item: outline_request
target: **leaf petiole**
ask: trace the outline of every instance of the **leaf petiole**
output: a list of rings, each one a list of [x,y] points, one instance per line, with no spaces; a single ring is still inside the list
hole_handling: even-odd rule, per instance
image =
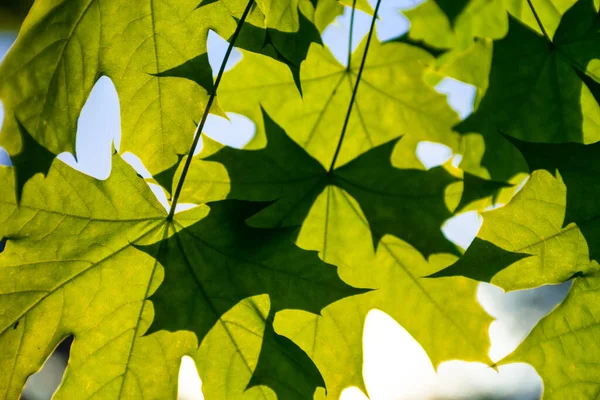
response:
[[[254,3],[254,0],[249,0],[249,1],[239,21],[235,31],[231,38],[226,52],[220,67],[212,92],[209,97],[206,107],[202,116],[202,118],[195,131],[193,142],[189,151],[179,180],[174,194],[167,220],[172,220],[174,216],[179,197],[181,193],[185,179],[191,164],[192,158],[199,141],[209,113],[214,100],[227,63],[233,49],[235,43],[241,31],[243,25]]]
[[[328,173],[332,172],[335,166],[348,125],[350,116],[352,111],[362,74],[365,64],[374,29],[377,18],[378,11],[382,0],[378,0],[376,4],[367,39],[367,41],[357,76],[356,83],[354,87],[340,136],[332,161],[329,168]],[[350,41],[351,43],[352,31],[352,27],[350,33]]]

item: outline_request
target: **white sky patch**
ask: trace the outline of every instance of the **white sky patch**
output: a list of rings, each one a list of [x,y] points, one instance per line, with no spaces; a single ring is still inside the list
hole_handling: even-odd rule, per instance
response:
[[[167,213],[168,212],[170,211],[170,204],[169,204],[165,190],[162,186],[149,182],[147,182],[148,185],[158,201],[163,206]]]
[[[63,152],[57,157],[78,171],[101,180],[107,179],[110,174],[113,145],[118,150],[121,136],[120,119],[120,108],[118,94],[112,81],[107,77],[101,77],[94,86],[79,116],[77,130],[76,145],[77,161],[72,153]]]
[[[459,115],[461,119],[465,119],[473,112],[476,93],[476,88],[472,85],[447,77],[442,79],[442,81],[435,86],[436,91],[447,96],[448,103]]]
[[[443,233],[448,240],[464,249],[465,249],[472,243],[483,223],[483,218],[475,211],[471,211],[459,214],[447,220],[441,228]]]
[[[224,118],[213,114],[209,114],[203,130],[203,134],[218,142],[227,146],[239,149],[243,148],[254,136],[256,132],[256,124],[250,119],[243,115],[231,112],[225,113],[229,119]],[[198,154],[202,148],[202,138],[195,150],[194,154]]]
[[[0,147],[0,165],[7,166],[12,166],[12,163],[9,155],[4,148]],[[2,126],[4,119],[4,108],[3,103],[0,98],[0,132],[2,127]],[[1,55],[1,51],[0,49],[0,53]]]
[[[8,167],[12,166],[12,162],[8,153],[4,148],[0,147],[0,165],[3,166],[8,166]]]
[[[0,32],[0,62],[2,61],[14,42],[16,38],[16,33],[10,32]]]
[[[422,141],[417,144],[416,153],[417,157],[426,168],[429,169],[442,165],[450,159],[453,155],[452,149],[445,145],[444,144],[426,141]]]
[[[23,390],[22,395],[31,399],[50,399],[55,391],[58,387],[63,377],[63,372],[66,367],[66,360],[60,355],[56,353],[52,353],[44,363],[40,371],[35,374],[30,376],[27,381]]]
[[[376,23],[376,34],[378,39],[384,42],[400,36],[409,31],[410,21],[399,11],[414,8],[426,0],[389,0],[381,3],[379,12],[380,18]],[[349,34],[351,14],[351,7],[346,6],[343,14],[337,17],[324,31],[322,35],[323,42],[329,49],[337,60],[343,65],[347,66]],[[368,33],[370,27],[372,16],[356,9],[353,28],[352,51],[354,52],[358,46]],[[374,10],[376,4],[376,0],[368,0]]]
[[[411,335],[392,318],[382,311],[374,309],[367,314],[363,336],[364,363],[363,368],[363,375],[370,399],[423,399],[434,393],[435,371],[424,349],[413,339]]]
[[[375,309],[369,312],[366,319],[363,339],[364,347],[364,358],[363,375],[370,400],[396,400],[459,399],[489,397],[502,393],[506,399],[524,400],[538,398],[541,391],[541,381],[533,367],[523,363],[518,363],[501,366],[497,372],[483,363],[478,363],[459,361],[450,361],[441,364],[436,372],[428,356],[422,347],[406,330],[387,314]],[[343,392],[342,400],[364,400],[364,396],[358,389]]]
[[[210,30],[208,34],[207,45],[208,58],[212,71],[214,77],[216,77],[223,61],[228,47],[228,42],[217,34],[215,31]],[[231,70],[235,65],[241,61],[242,57],[242,52],[238,49],[234,47],[232,51],[225,67],[225,71]]]
[[[203,400],[204,398],[201,388],[203,386],[194,361],[190,356],[183,356],[180,367],[179,374],[179,382],[177,400]]]
[[[488,313],[496,319],[490,326],[489,333],[492,344],[489,354],[492,360],[496,361],[501,359],[512,352],[531,331],[541,318],[545,316],[564,300],[571,286],[571,281],[558,285],[548,285],[533,289],[514,291],[506,293],[500,288],[491,284],[481,283],[479,287],[477,297],[480,303]]]
[[[343,390],[340,397],[340,400],[369,400],[369,399],[359,388],[355,387],[350,387]]]
[[[127,152],[121,155],[122,159],[128,163],[142,178],[147,179],[151,178],[152,176],[138,156],[130,152]]]
[[[454,168],[459,168],[460,163],[462,162],[463,156],[464,155],[458,154],[457,154],[453,156],[451,163]]]
[[[350,22],[351,14],[351,7],[344,7],[344,13],[336,18],[324,31],[322,35],[322,42],[326,45],[333,55],[342,65],[347,66]],[[372,17],[361,11],[356,10],[354,20],[353,30],[352,51],[354,52],[362,40],[367,35]]]

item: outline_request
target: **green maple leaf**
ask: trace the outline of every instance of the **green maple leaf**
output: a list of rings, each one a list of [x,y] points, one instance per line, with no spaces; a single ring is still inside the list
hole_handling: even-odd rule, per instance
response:
[[[9,111],[2,142],[12,155],[16,168],[0,168],[5,187],[0,193],[0,240],[8,243],[0,258],[0,369],[0,393],[9,398],[17,397],[26,378],[37,370],[60,341],[74,335],[70,363],[56,398],[174,398],[180,358],[190,354],[199,365],[206,399],[272,398],[309,400],[326,392],[334,399],[348,384],[365,388],[362,379],[362,328],[367,311],[377,307],[395,317],[423,346],[435,364],[453,358],[487,362],[489,317],[476,302],[477,282],[460,277],[429,278],[456,260],[456,250],[439,229],[457,207],[462,210],[506,185],[502,182],[486,181],[468,174],[461,180],[442,167],[424,171],[413,150],[422,139],[445,143],[456,151],[464,148],[463,139],[450,128],[459,120],[444,98],[425,82],[424,75],[437,61],[425,47],[408,44],[410,40],[381,43],[372,38],[378,3],[368,37],[344,68],[319,44],[321,25],[342,10],[337,2],[299,0],[243,2],[238,0],[135,4],[108,3],[92,0],[58,3],[41,0],[35,6],[13,51],[0,69],[0,95]],[[173,186],[173,211],[178,201],[202,203],[188,212],[166,214],[143,180],[115,154],[112,173],[104,182],[77,173],[53,157],[61,151],[73,151],[77,117],[98,76],[110,75],[120,93],[124,126],[121,151],[134,150],[162,185]],[[198,131],[202,131],[208,112],[237,111],[255,118],[259,133],[249,150],[222,148],[206,139],[203,157],[190,159],[198,142],[192,140],[198,109],[205,109]],[[228,74],[216,98],[221,72],[214,84],[206,53],[206,36],[210,28],[245,50],[243,62]],[[475,2],[444,6],[456,30]],[[366,1],[352,1],[353,6],[372,12]],[[486,19],[480,14],[470,22],[473,28]]]
[[[208,91],[213,87],[206,51],[207,29],[198,31],[198,27],[205,26],[205,15],[194,10],[197,5],[194,0],[186,1],[175,10],[167,3],[137,3],[123,7],[121,3],[102,4],[94,0],[55,3],[48,1],[37,2],[32,9],[15,44],[0,67],[0,97],[3,101],[7,117],[3,127],[2,144],[12,155],[23,154],[25,158],[32,156],[22,145],[22,136],[18,133],[17,120],[29,131],[34,140],[54,154],[66,151],[75,154],[76,126],[79,113],[98,78],[103,74],[111,77],[119,92],[123,125],[122,151],[133,151],[140,156],[152,172],[157,172],[175,163],[175,154],[185,152],[191,142],[197,108],[206,104]],[[155,76],[160,72],[198,55],[204,55],[204,62],[191,67],[201,78],[204,88],[187,81]],[[233,30],[235,23],[227,14],[227,19],[214,12],[215,21]],[[47,172],[50,162],[40,163],[35,165],[37,172]],[[198,32],[195,40],[181,41],[191,32]]]
[[[196,360],[206,398],[214,398],[235,399],[242,398],[277,399],[312,399],[317,386],[324,387],[323,379],[307,355],[288,339],[275,333],[272,327],[269,311],[270,306],[268,296],[260,294],[243,300],[228,311],[221,318],[221,323],[213,328],[205,338],[200,347],[192,356]],[[241,340],[234,344],[231,340],[232,335]]]
[[[420,40],[438,49],[466,48],[471,45],[474,37],[495,39],[503,37],[506,33],[508,27],[507,22],[506,7],[503,0],[461,0],[457,1],[447,0],[429,0],[412,9],[403,12],[411,22],[410,37],[416,40]]]
[[[496,131],[524,140],[538,142],[569,142],[592,143],[600,140],[600,107],[595,95],[599,87],[600,76],[596,71],[594,60],[600,57],[600,39],[592,28],[596,25],[597,14],[592,0],[585,0],[579,2],[565,14],[552,42],[512,18],[509,33],[505,38],[495,43],[490,79],[490,86],[478,110],[457,128],[462,132],[483,132]],[[513,68],[515,60],[525,60],[520,68]]]
[[[298,242],[301,247],[319,251],[323,260],[330,260],[340,267],[346,281],[357,287],[377,287],[376,293],[358,296],[352,301],[344,300],[323,311],[323,317],[313,318],[306,313],[277,313],[275,328],[279,333],[292,339],[306,351],[316,363],[324,377],[329,395],[335,398],[346,385],[362,386],[362,326],[367,312],[372,308],[380,308],[397,318],[422,344],[436,363],[449,358],[488,360],[483,354],[488,343],[486,331],[489,318],[476,303],[475,294],[477,285],[464,279],[432,281],[419,279],[448,265],[452,258],[442,257],[440,261],[428,265],[420,252],[456,251],[441,234],[439,225],[452,214],[443,201],[448,185],[457,180],[440,167],[429,171],[393,169],[390,160],[395,141],[377,147],[329,173],[303,149],[288,137],[264,112],[267,146],[259,150],[240,150],[224,147],[205,139],[203,155],[192,162],[181,197],[183,202],[197,202],[227,197],[257,201],[273,201],[272,205],[250,218],[249,223],[255,226],[282,226],[303,224]],[[412,318],[417,309],[426,314],[437,316],[435,328],[423,320]],[[467,202],[483,190],[476,177],[467,192],[472,193]],[[448,340],[442,343],[434,340],[432,329],[444,331]],[[385,233],[391,233],[411,243],[413,247]],[[337,346],[338,341],[339,334],[346,339],[344,346]],[[340,370],[339,360],[343,360],[344,370]],[[323,326],[322,330],[312,330],[316,325]],[[363,240],[371,235],[375,242]],[[458,313],[472,320],[462,320]],[[423,295],[427,300],[417,301]]]
[[[258,201],[275,201],[272,205],[249,220],[254,226],[297,226],[301,225],[316,198],[330,186],[337,186],[358,201],[371,227],[371,235],[375,244],[386,234],[392,234],[410,243],[426,255],[438,252],[456,252],[455,248],[440,232],[441,224],[452,215],[444,201],[447,187],[458,180],[440,167],[427,171],[392,168],[391,160],[396,140],[383,144],[368,151],[352,161],[329,172],[286,134],[265,112],[264,123],[268,144],[262,150],[241,150],[225,147],[203,160],[194,161],[182,193],[182,201],[195,203],[222,198],[225,193],[228,198]],[[225,174],[219,163],[228,170]]]
[[[600,150],[600,144],[586,145],[574,143],[558,144],[532,143],[511,139],[512,143],[520,150],[533,174],[522,190],[508,206],[484,214],[484,225],[476,240],[463,257],[448,273],[465,275],[481,280],[490,280],[503,286],[514,285],[521,287],[535,287],[547,282],[559,283],[578,273],[586,273],[593,267],[589,260],[600,260],[600,245],[597,241],[600,209],[594,199],[597,188],[596,177],[600,168],[597,161]],[[528,270],[537,264],[532,273],[524,274],[520,280],[514,274],[515,270]],[[527,258],[512,266],[522,255],[518,256],[513,253],[537,254],[537,257]],[[530,281],[524,284],[521,279]]]
[[[577,223],[568,221],[565,217],[569,212],[566,187],[560,176],[555,177],[543,170],[534,172],[528,182],[509,204],[502,208],[483,213],[484,222],[477,237],[460,260],[446,270],[440,272],[435,276],[449,276],[460,275],[491,282],[508,290],[512,290],[536,287],[548,283],[561,283],[580,273],[584,273],[594,268],[590,261],[590,251],[596,244],[584,235],[584,229],[590,229],[592,233],[596,224],[595,218],[581,220]]]
[[[226,202],[197,208],[178,215],[172,222],[144,182],[119,156],[114,155],[112,175],[105,181],[98,181],[75,171],[59,161],[55,161],[46,178],[37,175],[26,184],[20,204],[15,203],[13,171],[5,167],[0,170],[8,189],[2,191],[1,237],[7,241],[0,263],[2,301],[1,336],[3,377],[0,386],[6,398],[17,397],[27,377],[38,369],[60,341],[71,334],[75,337],[68,368],[56,398],[77,398],[85,395],[106,398],[174,397],[176,390],[175,384],[181,356],[193,352],[215,325],[227,330],[221,317],[248,296],[269,295],[274,311],[288,307],[315,311],[344,296],[359,293],[339,280],[334,267],[323,263],[316,257],[293,246],[290,229],[273,231],[246,227],[242,219],[257,210],[256,205],[238,202]],[[254,385],[272,385],[274,391],[283,391],[285,379],[293,380],[296,373],[305,391],[296,393],[298,398],[310,398],[322,379],[308,358],[296,357],[296,364],[288,358],[301,351],[272,332],[264,308],[246,309],[246,319],[260,318],[268,351],[259,367],[249,365],[246,374],[261,373],[253,378]],[[220,346],[236,349],[239,360],[262,346],[242,335],[232,333]],[[238,398],[215,393],[207,393],[207,398]],[[228,268],[233,268],[246,277],[238,281]],[[271,371],[287,363],[287,370]],[[265,379],[271,376],[281,376],[276,382]]]
[[[299,86],[300,65],[306,57],[311,43],[322,44],[320,32],[314,22],[316,10],[310,0],[288,0],[284,1],[262,0],[256,0],[258,7],[265,16],[263,24],[259,25],[245,24],[240,39],[236,41],[236,45],[241,48],[268,56],[287,65]],[[194,80],[198,79],[196,73],[185,66],[192,60],[175,69],[185,74],[194,74]],[[219,0],[226,10],[230,9],[230,0]],[[216,24],[213,29],[220,34],[221,28]],[[200,5],[212,4],[216,1],[209,1]],[[238,13],[232,13],[233,18],[239,18]],[[169,71],[164,74],[169,77]]]
[[[26,378],[37,371],[59,342],[69,335],[75,335],[69,367],[56,398],[70,398],[93,394],[107,398],[148,396],[153,393],[163,396],[173,396],[177,388],[170,382],[176,379],[180,356],[195,345],[193,335],[182,333],[169,336],[164,333],[143,337],[153,313],[151,304],[146,301],[147,294],[155,290],[159,282],[153,272],[157,262],[133,248],[132,243],[160,239],[157,235],[166,213],[132,169],[115,156],[112,176],[104,183],[75,172],[60,161],[55,161],[46,179],[37,175],[26,184],[19,207],[16,202],[11,168],[2,167],[1,174],[6,186],[2,191],[1,237],[8,241],[0,259],[2,279],[1,362],[4,373],[0,386],[4,398],[16,398],[20,393]],[[145,379],[155,374],[166,377],[162,380]],[[141,378],[145,385],[137,386],[135,377]],[[123,193],[128,193],[128,201],[121,201]]]
[[[508,27],[507,11],[515,18],[541,34],[544,34],[538,23],[538,18],[544,21],[544,29],[550,38],[554,36],[561,19],[565,12],[575,4],[578,0],[531,0],[531,5],[528,0],[429,0],[412,9],[403,12],[411,21],[410,37],[416,40],[421,40],[434,47],[442,49],[467,48],[471,45],[473,38],[481,38],[500,39],[506,35]],[[537,16],[533,13],[531,6],[535,9]]]
[[[377,308],[391,315],[420,343],[436,366],[443,360],[454,359],[488,362],[487,353],[489,342],[487,330],[491,320],[476,301],[477,283],[463,278],[428,279],[424,277],[448,265],[456,258],[448,255],[433,255],[427,262],[416,249],[403,241],[388,235],[382,238],[376,251],[371,243],[363,238],[370,233],[370,226],[358,203],[340,188],[331,185],[317,199],[303,225],[298,244],[303,248],[319,251],[321,258],[338,266],[342,279],[353,285],[365,285],[379,289],[366,294],[342,300],[327,307],[316,317],[300,311],[285,311],[277,314],[274,325],[277,332],[291,338],[311,357],[323,375],[330,396],[335,399],[344,388],[353,385],[364,389],[362,376],[363,360],[362,344],[364,320],[369,310]]]
[[[367,41],[365,39],[353,54],[349,70],[340,64],[327,49],[313,44],[301,68],[302,96],[298,91],[293,77],[284,66],[259,55],[246,53],[238,66],[224,75],[219,94],[219,103],[224,110],[239,113],[252,119],[257,124],[257,135],[249,147],[258,149],[266,144],[261,107],[285,130],[284,131],[327,169],[331,164],[344,122],[345,116]],[[434,57],[424,50],[404,43],[392,42],[382,43],[373,37],[369,47],[369,51],[341,150],[336,165],[343,165],[368,150],[403,135],[395,159],[398,166],[409,168],[424,168],[414,153],[417,143],[426,140],[442,143],[456,150],[460,148],[460,135],[453,133],[451,127],[458,122],[458,116],[448,105],[445,96],[438,93],[422,79],[425,70],[435,62]]]
[[[600,385],[597,367],[600,357],[595,348],[600,327],[597,317],[598,290],[600,267],[597,262],[599,254],[600,211],[597,202],[600,145],[528,143],[510,139],[524,155],[533,174],[523,188],[507,206],[483,214],[484,222],[478,236],[461,259],[447,269],[437,272],[434,276],[464,276],[483,281],[488,281],[510,290],[536,287],[550,283],[560,283],[574,278],[571,290],[564,302],[541,321],[515,352],[499,363],[527,362],[534,366],[544,380],[544,398],[594,398]]]
[[[467,251],[463,258],[447,270],[441,271],[439,275],[461,275],[492,282],[510,290],[538,286],[548,283],[558,283],[574,278],[571,290],[564,302],[541,321],[515,352],[500,363],[527,362],[533,365],[544,380],[544,398],[593,398],[599,385],[597,364],[600,358],[595,348],[597,335],[600,329],[596,319],[599,267],[597,262],[600,243],[598,239],[600,210],[596,202],[598,167],[599,145],[527,143],[512,139],[512,141],[523,154],[533,174],[520,193],[504,208],[484,214],[484,224],[476,240]]]
[[[544,29],[550,38],[554,36],[563,16],[578,0],[531,0],[531,6],[529,0],[505,0],[506,9],[515,17],[525,24],[539,33],[544,34],[538,22],[538,17],[544,24]],[[532,6],[535,11],[533,13]]]
[[[479,110],[456,128],[465,135],[465,157],[461,167],[473,173],[497,180],[510,180],[516,174],[525,171],[525,165],[519,153],[498,134],[498,130],[524,140],[561,142],[572,141],[591,143],[598,139],[597,68],[597,37],[593,28],[597,7],[593,1],[581,1],[565,0],[535,0],[531,2],[520,0],[511,0],[507,2],[486,2],[477,6],[475,1],[469,2],[456,17],[457,10],[465,4],[458,2],[450,4],[429,1],[406,13],[411,19],[411,37],[437,47],[452,49],[438,59],[436,71],[439,76],[449,76],[474,85],[478,90]],[[501,39],[506,32],[510,28],[507,37],[495,42],[489,83],[487,65],[491,50],[488,40],[471,41],[473,36]],[[485,29],[475,33],[460,24],[461,18],[469,22],[471,17]],[[522,60],[519,68],[513,68],[516,60]],[[511,12],[508,25],[505,10]],[[495,11],[485,14],[491,7],[496,7]],[[556,116],[560,116],[561,123],[556,123]],[[478,13],[469,12],[469,6]]]
[[[600,89],[600,76],[597,71],[597,60],[600,56],[600,42],[594,28],[598,15],[592,0],[579,1],[564,15],[552,41],[511,17],[508,36],[494,44],[489,88],[478,110],[458,126],[457,130],[464,133],[476,132],[484,135],[486,151],[481,162],[495,179],[507,179],[511,174],[523,169],[517,153],[497,131],[526,141],[559,143],[566,142],[592,143],[600,140],[600,108],[597,95]],[[519,60],[519,68],[514,68],[515,60]],[[516,163],[506,162],[512,158]]]
[[[370,15],[373,15],[373,9],[367,0],[320,0],[316,2],[314,20],[315,25],[320,32],[322,32],[334,21],[336,17],[342,14],[344,10],[344,6],[352,7],[353,5],[356,10],[360,10]]]
[[[242,0],[228,0],[213,2],[198,8],[198,1],[187,0],[176,5],[165,2],[136,3],[125,7],[121,3],[101,4],[96,0],[79,0],[57,4],[50,1],[40,1],[32,9],[15,44],[0,68],[0,95],[8,117],[3,127],[2,144],[12,156],[21,154],[25,159],[33,157],[19,132],[18,124],[23,125],[37,143],[55,155],[66,151],[75,154],[76,129],[78,116],[97,79],[104,74],[113,80],[120,96],[122,128],[121,152],[131,151],[140,157],[151,173],[159,173],[176,163],[178,154],[185,154],[192,142],[198,110],[206,107],[209,93],[213,90],[212,74],[208,61],[206,42],[209,28],[227,38],[231,36],[248,3]],[[281,6],[285,3],[264,1],[259,4],[268,10],[266,14],[253,3],[238,45],[268,54],[288,64],[295,72],[306,55],[309,43],[321,40],[313,23],[296,10],[300,5],[312,19],[315,10],[308,0],[296,2],[296,8]],[[31,165],[16,163],[16,167],[45,173],[50,166],[50,161]],[[182,75],[194,75],[194,82],[176,78]],[[216,114],[223,114],[215,103],[211,111]]]
[[[448,17],[452,24],[454,24],[457,18],[465,9],[469,3],[469,0],[452,1],[448,0],[435,0],[435,2],[442,10]]]

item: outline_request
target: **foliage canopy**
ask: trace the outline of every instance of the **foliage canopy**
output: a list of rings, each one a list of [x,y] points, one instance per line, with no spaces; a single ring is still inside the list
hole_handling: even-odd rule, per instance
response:
[[[382,43],[374,28],[382,0],[371,5],[363,0],[180,0],[138,2],[83,0],[36,0],[15,44],[0,66],[0,96],[6,112],[0,143],[11,155],[12,167],[0,167],[0,238],[5,244],[0,261],[0,397],[17,399],[28,376],[36,372],[56,346],[69,335],[74,337],[69,365],[55,397],[116,399],[175,398],[180,357],[190,354],[198,365],[206,399],[274,398],[285,399],[337,398],[351,384],[362,389],[362,331],[367,311],[377,307],[392,316],[422,345],[435,365],[451,358],[489,363],[487,329],[492,320],[476,301],[478,280],[514,290],[574,280],[566,301],[540,322],[506,362],[529,361],[544,379],[544,398],[596,398],[600,390],[599,319],[600,207],[597,200],[600,151],[600,18],[596,0],[428,0],[405,13],[412,23],[408,34]],[[113,157],[110,178],[101,181],[69,167],[55,156],[75,149],[78,117],[96,81],[104,75],[112,79],[120,96],[122,140]],[[368,34],[342,65],[322,43],[321,34],[346,6],[373,16]],[[255,138],[242,150],[224,146],[202,135],[209,113],[225,117],[227,111],[246,115],[257,125]],[[497,202],[508,205],[483,213],[484,225],[466,253],[443,236],[441,227],[450,217],[467,210],[481,211]],[[464,122],[433,87],[442,77],[452,77],[477,87],[476,110]],[[422,141],[442,143],[463,157],[458,168],[450,162],[427,170],[414,152]],[[120,156],[127,151],[137,155],[171,199],[166,212],[143,179]],[[210,70],[206,45],[209,29],[228,39],[229,47],[219,71]],[[234,46],[242,50],[243,60],[228,73],[224,68]],[[194,208],[176,213],[177,204],[194,203]],[[518,186],[525,173],[532,173],[522,189]]]

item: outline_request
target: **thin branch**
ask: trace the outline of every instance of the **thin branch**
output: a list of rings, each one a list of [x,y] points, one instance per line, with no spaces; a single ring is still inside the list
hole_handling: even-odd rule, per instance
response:
[[[349,38],[348,51],[347,70],[351,69],[352,48],[353,36],[353,30],[354,20],[355,14],[356,0],[353,0],[353,1],[350,20],[350,25]]]
[[[346,115],[343,126],[334,156],[328,171],[330,174],[333,170],[341,148],[348,125],[358,89],[361,79],[372,37],[374,31],[375,23],[377,19],[378,11],[382,0],[377,0],[367,39],[366,45],[357,76],[356,84],[354,86],[348,109]]]
[[[216,96],[217,90],[225,70],[225,68],[236,41],[240,33],[245,20],[247,17],[254,2],[254,0],[250,0],[247,5],[243,13],[235,31],[231,38],[225,55],[220,67],[212,92],[209,97],[208,101],[201,120],[195,131],[193,142],[186,159],[184,167],[176,189],[174,193],[170,211],[167,218],[168,220],[172,220],[175,213],[176,206],[182,190],[184,182],[188,172],[194,153],[199,141],[213,102]]]
[[[532,3],[532,0],[527,0],[529,6],[537,22],[537,23],[541,30],[544,36],[548,41],[548,42],[553,43],[551,38],[549,36],[543,25],[539,16]]]

